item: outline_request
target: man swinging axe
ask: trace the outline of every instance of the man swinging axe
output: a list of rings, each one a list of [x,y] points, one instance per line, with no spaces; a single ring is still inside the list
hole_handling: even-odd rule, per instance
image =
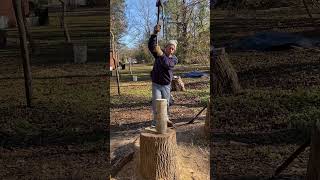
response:
[[[155,59],[151,73],[152,85],[152,105],[153,115],[152,126],[156,126],[155,116],[156,118],[156,99],[167,99],[167,111],[169,114],[169,105],[171,93],[171,84],[173,77],[173,70],[178,61],[177,57],[173,55],[176,50],[177,46],[177,40],[170,40],[165,46],[163,51],[158,44],[157,38],[157,34],[161,31],[161,26],[159,23],[159,15],[160,11],[159,10],[161,5],[162,5],[160,0],[157,1],[158,13],[158,19],[157,24],[154,28],[154,32],[149,39],[148,46],[149,50]],[[169,121],[167,126],[173,126],[173,122]]]

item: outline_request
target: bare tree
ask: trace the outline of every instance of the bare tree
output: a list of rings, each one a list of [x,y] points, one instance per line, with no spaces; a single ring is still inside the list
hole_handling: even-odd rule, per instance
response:
[[[59,0],[59,1],[61,4],[62,9],[61,16],[61,22],[59,22],[63,25],[64,31],[64,35],[67,42],[71,42],[71,40],[68,29],[67,25],[65,21],[66,6],[66,2],[65,4],[64,0]]]
[[[31,32],[28,25],[26,21],[25,12],[25,3],[22,3],[21,9],[22,8],[23,21],[26,33],[27,38],[29,42],[29,44],[31,48],[31,52],[34,52],[35,48],[35,44],[33,40]]]
[[[24,73],[25,85],[26,96],[27,104],[28,107],[31,107],[32,89],[32,81],[31,70],[29,52],[27,42],[27,38],[25,24],[23,21],[23,17],[24,15],[22,12],[22,0],[12,0],[13,5],[15,13],[16,19],[18,26],[20,40],[21,54],[22,56]]]

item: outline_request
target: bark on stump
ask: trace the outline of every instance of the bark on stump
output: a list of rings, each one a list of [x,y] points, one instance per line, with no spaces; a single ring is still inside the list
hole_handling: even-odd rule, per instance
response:
[[[173,78],[172,83],[172,91],[184,91],[186,90],[184,86],[184,84],[180,76],[176,77],[178,78]]]
[[[309,160],[308,165],[306,180],[319,180],[320,178],[320,121],[318,120],[316,120],[313,127],[313,131],[311,139],[310,152]]]
[[[176,158],[176,151],[177,147],[176,140],[176,132],[172,129],[168,129],[167,133],[163,134],[160,134],[155,131],[146,130],[140,134],[140,164],[139,162],[140,170],[140,175],[142,180],[173,180],[178,179],[178,172],[176,164],[177,159]]]
[[[217,48],[213,50],[215,59],[213,63],[213,73],[216,78],[213,79],[214,82],[213,85],[214,92],[213,90],[213,95],[220,95],[223,93],[221,92],[237,94],[240,93],[241,89],[236,71],[235,70],[229,60],[228,55],[225,51],[225,49],[223,48]]]

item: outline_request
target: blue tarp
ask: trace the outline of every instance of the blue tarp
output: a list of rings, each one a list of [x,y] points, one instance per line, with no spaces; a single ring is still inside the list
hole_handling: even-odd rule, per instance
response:
[[[291,33],[279,32],[259,32],[252,36],[247,37],[243,38],[236,42],[230,45],[229,47],[233,49],[246,50],[255,50],[262,51],[275,50],[288,49],[292,47],[290,46],[298,46],[307,48],[319,46],[320,44],[320,39],[312,39]]]
[[[203,76],[208,76],[208,74],[206,73],[201,72],[197,71],[194,71],[186,73],[182,76],[188,78],[199,78]]]

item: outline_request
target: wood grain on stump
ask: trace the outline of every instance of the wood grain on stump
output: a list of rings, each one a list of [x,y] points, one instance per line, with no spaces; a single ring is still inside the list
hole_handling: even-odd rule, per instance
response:
[[[307,172],[306,179],[307,180],[319,180],[320,178],[320,122],[318,119],[314,124],[312,136],[311,138],[310,153]]]
[[[155,131],[150,131],[145,130],[145,131],[141,133],[140,138],[140,175],[142,179],[147,180],[171,180],[178,179],[176,163],[177,159],[176,158],[176,152],[177,148],[176,139],[176,131],[172,129],[168,129],[166,134],[160,134]]]

